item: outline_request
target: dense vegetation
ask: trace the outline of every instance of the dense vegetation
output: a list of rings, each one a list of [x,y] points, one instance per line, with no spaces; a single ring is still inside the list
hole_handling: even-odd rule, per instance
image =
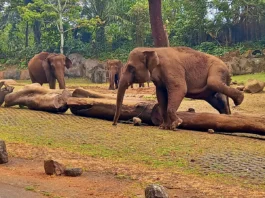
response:
[[[148,0],[0,0],[0,63],[13,64],[18,64],[23,67],[32,56],[40,51],[59,52],[66,54],[78,52],[87,57],[94,57],[103,60],[109,58],[117,58],[125,60],[130,50],[137,46],[153,46],[148,9]],[[263,48],[265,43],[265,0],[162,0],[163,21],[166,26],[166,30],[169,36],[170,46],[176,46],[181,45],[190,46],[203,51],[217,55],[221,55],[226,52],[236,48],[243,51],[247,48]]]

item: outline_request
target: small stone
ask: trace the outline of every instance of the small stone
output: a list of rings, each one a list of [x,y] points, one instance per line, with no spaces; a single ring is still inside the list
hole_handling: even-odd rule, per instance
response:
[[[58,176],[59,175],[65,174],[64,173],[65,169],[64,165],[61,164],[53,160],[44,160],[44,165],[45,173],[48,175],[52,175],[54,174]]]
[[[215,131],[212,129],[208,129],[208,133],[213,134]]]
[[[195,113],[195,109],[193,108],[189,108],[188,111],[189,112]]]
[[[164,187],[160,185],[154,184],[150,184],[152,185],[147,186],[145,190],[145,198],[169,198],[168,194],[166,192]]]
[[[8,153],[7,153],[5,141],[1,140],[0,141],[0,164],[3,164],[8,162]]]
[[[142,121],[141,119],[137,117],[133,117],[133,122],[134,126],[140,126]]]
[[[195,162],[195,159],[191,159],[190,162]]]
[[[77,177],[75,176],[80,176],[83,172],[82,168],[69,168],[65,169],[65,172],[64,172],[66,176]]]

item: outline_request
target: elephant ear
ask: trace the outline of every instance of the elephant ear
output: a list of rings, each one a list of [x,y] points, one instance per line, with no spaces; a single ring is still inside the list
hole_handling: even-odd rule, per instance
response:
[[[46,76],[48,83],[51,77],[51,68],[48,56],[46,59],[42,61],[42,66],[45,72],[45,73]]]
[[[145,51],[143,52],[145,59],[145,63],[146,67],[150,70],[159,64],[159,58],[156,52],[154,51]]]
[[[66,61],[65,65],[67,69],[71,68],[72,66],[72,61],[67,57],[66,56],[65,63]]]

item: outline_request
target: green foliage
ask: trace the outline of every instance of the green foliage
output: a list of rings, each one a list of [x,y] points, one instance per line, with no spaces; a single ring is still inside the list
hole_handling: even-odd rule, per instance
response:
[[[0,59],[5,59],[0,64],[16,65],[20,68],[26,67],[28,60],[37,53],[44,51],[59,53],[63,51],[67,55],[73,53],[80,53],[86,57],[96,58],[102,60],[117,58],[125,62],[127,60],[128,54],[134,47],[141,46],[153,46],[153,40],[150,27],[148,1],[144,0],[37,0],[7,0],[5,1],[0,1]],[[204,52],[216,55],[222,55],[228,51],[239,50],[243,52],[249,49],[264,49],[265,47],[265,35],[260,21],[264,21],[265,7],[264,1],[258,0],[224,0],[220,1],[194,0],[187,1],[175,0],[166,0],[162,2],[162,9],[163,19],[171,46],[189,46]],[[233,35],[233,29],[240,27],[240,20],[244,20],[248,29],[237,30],[238,35]],[[260,33],[250,27],[253,23],[256,27],[262,29]],[[241,37],[240,41],[234,40]]]

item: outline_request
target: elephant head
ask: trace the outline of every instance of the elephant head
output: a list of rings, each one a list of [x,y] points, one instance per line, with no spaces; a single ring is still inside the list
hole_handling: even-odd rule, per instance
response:
[[[122,105],[125,92],[128,87],[134,83],[143,83],[149,81],[150,77],[150,73],[151,75],[153,70],[159,63],[159,59],[157,54],[155,51],[142,48],[141,49],[137,48],[134,49],[134,50],[130,52],[127,63],[126,64],[121,75],[118,90],[116,104],[116,110],[114,118],[113,125],[116,125],[120,115]]]
[[[59,88],[61,89],[65,89],[65,81],[64,79],[65,67],[68,69],[72,67],[72,63],[71,60],[62,54],[49,54],[47,58],[42,62],[42,65],[44,69],[47,79],[50,85],[50,88],[53,89],[55,88],[55,79],[57,79],[59,84]]]
[[[110,90],[114,90],[116,88],[117,90],[118,86],[118,82],[120,78],[121,73],[121,69],[123,65],[121,61],[116,59],[112,60],[108,60],[107,63],[107,68],[109,75],[109,88]]]

